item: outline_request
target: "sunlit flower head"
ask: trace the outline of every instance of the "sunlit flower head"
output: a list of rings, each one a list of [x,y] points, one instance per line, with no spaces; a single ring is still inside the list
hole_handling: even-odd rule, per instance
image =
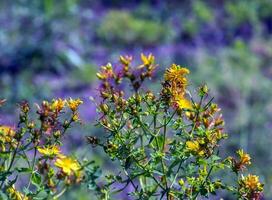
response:
[[[249,175],[245,176],[247,177],[242,177],[241,181],[240,182],[240,183],[243,187],[252,191],[262,191],[263,189],[263,185],[260,183],[259,178],[258,176],[249,174]]]
[[[69,98],[67,101],[67,103],[70,109],[74,112],[78,109],[79,105],[83,103],[83,101],[82,100],[78,98],[79,99],[75,99]]]
[[[37,149],[39,152],[40,153],[45,156],[48,157],[52,157],[56,156],[60,154],[60,149],[59,147],[55,145],[51,145],[51,146],[42,147],[38,147]]]
[[[170,68],[167,69],[164,75],[165,81],[168,81],[172,83],[178,84],[187,85],[187,79],[184,77],[191,72],[186,68],[181,67],[180,65],[172,64]]]
[[[62,155],[58,157],[55,163],[55,167],[56,166],[62,170],[65,174],[70,175],[74,173],[75,175],[79,175],[79,173],[81,169],[81,167],[77,160],[73,159],[73,158]]]
[[[141,65],[142,67],[147,66],[149,66],[153,64],[155,60],[154,54],[153,56],[151,53],[148,55],[147,56],[142,53],[141,55],[141,59],[143,64]]]
[[[2,132],[4,134],[13,134],[14,132],[13,128],[9,126],[7,126],[1,125],[0,128],[0,132]]]
[[[130,64],[132,60],[132,56],[120,56],[119,59],[122,64],[127,66],[128,65]]]
[[[100,73],[99,71],[96,75],[100,80],[105,80],[114,76],[114,74],[111,63],[106,64],[108,65],[102,66],[101,67]]]
[[[192,108],[192,104],[189,100],[182,96],[177,96],[179,97],[175,97],[174,102],[179,109],[190,109]]]
[[[65,101],[60,98],[58,99],[56,99],[52,100],[51,107],[51,109],[58,112],[62,110],[63,109],[65,105]]]
[[[174,64],[172,64],[170,68],[169,68],[165,71],[164,78],[167,83],[167,87],[172,97],[172,101],[174,104],[176,106],[181,109],[183,108],[187,108],[187,109],[192,107],[190,102],[185,98],[186,87],[188,83],[188,81],[186,77],[187,74],[189,74],[189,70],[178,65]]]
[[[204,155],[204,151],[202,150],[198,141],[187,141],[185,145],[186,145],[186,150],[191,153],[196,154],[201,156]]]
[[[250,165],[251,164],[251,160],[250,155],[246,153],[242,150],[238,150],[237,153],[239,155],[240,159],[240,164],[245,165]]]
[[[5,142],[3,143],[7,142],[7,143],[11,142],[15,135],[15,132],[13,128],[8,126],[0,126],[0,138],[1,142]]]

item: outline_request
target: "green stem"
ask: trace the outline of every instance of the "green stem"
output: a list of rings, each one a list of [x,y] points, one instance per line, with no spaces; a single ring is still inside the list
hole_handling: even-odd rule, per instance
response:
[[[162,171],[164,175],[166,191],[166,195],[167,199],[168,200],[169,196],[168,193],[169,195],[169,189],[167,181],[167,176],[165,168],[165,165],[163,161],[163,158],[161,158]],[[163,133],[163,139],[162,150],[160,151],[164,152],[165,145],[167,132],[167,127],[166,116],[164,116],[164,120]]]
[[[65,187],[61,192],[53,197],[53,200],[56,200],[60,197],[66,192],[67,188]]]
[[[166,126],[169,124],[177,112],[177,111],[176,109],[170,117],[168,121],[166,122]],[[164,127],[165,125],[161,125],[163,126],[156,127],[156,129],[160,129]]]
[[[35,146],[34,149],[34,154],[31,167],[31,173],[27,187],[27,189],[29,189],[31,182],[32,177],[34,172],[34,168],[36,160],[37,152],[37,146]]]
[[[198,109],[197,107],[197,112],[194,123],[193,122],[193,126],[190,132],[190,135],[192,138],[193,134],[194,129],[195,131],[196,125],[196,119],[197,121],[200,113],[200,111],[203,99],[203,95],[200,100],[199,107]]]
[[[177,177],[182,165],[182,161],[180,161],[178,168],[176,172],[176,174],[169,188],[171,189],[173,186],[175,182]]]
[[[11,172],[10,171],[15,160],[16,155],[17,153],[17,149],[18,151],[20,141],[18,141],[15,149],[13,153],[11,161],[8,168],[6,172],[7,174]],[[6,177],[5,177],[0,186],[0,188],[1,190],[6,180]]]

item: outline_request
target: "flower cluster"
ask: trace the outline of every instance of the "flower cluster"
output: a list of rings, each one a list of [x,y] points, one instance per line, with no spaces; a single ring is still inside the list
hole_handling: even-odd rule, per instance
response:
[[[224,122],[220,113],[219,114],[220,110],[216,104],[212,103],[210,105],[202,107],[202,100],[200,100],[200,104],[194,104],[195,111],[187,111],[185,114],[187,118],[195,124],[193,128],[190,132],[194,131],[193,129],[195,129],[197,133],[192,135],[191,139],[186,142],[186,149],[190,152],[194,154],[198,154],[200,156],[208,157],[214,153],[214,151],[219,144],[220,140],[227,138],[227,134],[225,133],[223,128]]]
[[[239,157],[239,158],[240,159],[236,160],[232,158],[231,161],[232,159],[233,170],[238,173],[240,171],[247,168],[246,167],[246,166],[251,164],[251,159],[250,155],[246,153],[241,149],[237,151],[237,153]]]
[[[16,144],[16,139],[14,138],[15,134],[14,128],[13,127],[1,125],[0,128],[0,146],[1,144],[0,149],[1,151],[5,151],[7,147],[14,147]]]
[[[106,130],[107,134],[99,138],[92,136],[86,137],[93,147],[100,146],[111,159],[119,162],[121,172],[117,174],[113,173],[105,177],[105,183],[100,190],[101,198],[122,191],[127,191],[136,199],[196,199],[200,197],[208,197],[220,190],[228,190],[236,194],[238,198],[249,199],[262,193],[262,185],[259,180],[250,176],[244,177],[241,173],[245,167],[251,163],[251,157],[240,149],[238,153],[239,159],[229,158],[221,158],[219,153],[220,141],[226,139],[227,135],[224,130],[224,121],[220,109],[209,96],[207,85],[202,85],[196,94],[191,94],[188,89],[189,83],[187,76],[190,70],[175,64],[171,65],[165,72],[160,93],[149,91],[144,85],[144,80],[152,77],[156,68],[155,59],[152,54],[146,56],[142,54],[140,65],[132,66],[132,56],[120,56],[121,69],[110,64],[101,67],[101,71],[97,75],[101,81],[100,90],[101,101],[97,103],[97,110],[101,114],[97,124]],[[226,171],[231,168],[232,175],[237,177],[236,185],[228,185],[227,181],[215,177],[215,173]],[[127,90],[128,83],[133,90]]]
[[[186,90],[186,86],[188,85],[188,81],[186,77],[186,75],[190,73],[191,72],[187,69],[175,64],[171,64],[173,65],[168,69],[166,71],[164,76],[165,82],[164,84],[165,86],[163,91],[169,94],[171,102],[174,106],[180,109],[188,109],[192,108],[191,102],[187,99],[185,98]]]
[[[123,79],[128,79],[130,82],[134,90],[136,91],[139,89],[146,78],[150,78],[152,76],[153,72],[157,66],[155,63],[154,56],[151,54],[147,55],[141,54],[141,56],[142,64],[134,68],[131,67],[132,60],[132,56],[120,56],[121,69],[117,70],[113,70],[113,68],[111,64],[109,62],[106,66],[102,66],[100,72],[97,73],[97,77],[102,81],[100,92],[100,93],[103,98],[104,99],[113,98],[114,95],[118,97],[120,95],[116,89],[116,86],[121,84]]]
[[[37,118],[33,120],[31,109],[27,102],[20,103],[20,116],[18,126],[12,126],[0,125],[0,154],[1,158],[0,167],[0,188],[9,199],[20,200],[35,199],[46,194],[48,198],[57,198],[62,195],[67,188],[73,185],[84,181],[84,170],[91,162],[80,163],[77,158],[67,155],[62,154],[61,149],[63,138],[67,131],[75,123],[80,122],[79,117],[78,108],[83,102],[79,99],[74,99],[70,98],[66,100],[61,98],[50,101],[43,101],[41,105],[36,104],[37,110],[36,109]],[[27,180],[26,185],[22,188],[17,182],[21,176],[26,176],[27,173]]]
[[[259,181],[259,177],[255,175],[249,174],[245,177],[242,173],[245,169],[246,171],[247,166],[251,164],[251,159],[250,155],[246,153],[242,150],[241,149],[237,151],[238,159],[237,159],[231,157],[227,159],[231,161],[231,166],[233,171],[237,174],[238,178],[238,196],[242,199],[251,200],[257,200],[261,199],[262,195],[263,188],[263,184]]]
[[[249,199],[259,200],[261,197],[261,193],[263,190],[263,184],[260,183],[259,178],[258,176],[249,174],[245,178],[243,175],[239,181],[239,192],[242,198]]]

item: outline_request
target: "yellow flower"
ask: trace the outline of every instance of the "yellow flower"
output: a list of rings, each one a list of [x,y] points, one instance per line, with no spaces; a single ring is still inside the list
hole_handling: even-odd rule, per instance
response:
[[[2,132],[4,134],[13,134],[14,132],[13,128],[9,126],[7,126],[1,125],[0,128],[0,132]]]
[[[172,64],[170,68],[167,69],[164,75],[165,82],[166,81],[167,81],[169,85],[168,88],[172,96],[172,102],[176,105],[181,109],[183,108],[187,108],[188,109],[192,107],[191,103],[184,97],[185,95],[185,90],[188,83],[188,81],[186,77],[185,76],[191,72],[186,68],[184,68],[178,65],[174,64]]]
[[[248,176],[244,177],[242,177],[241,182],[243,186],[247,189],[251,190],[252,191],[262,191],[263,189],[263,185],[259,182],[259,178],[258,176],[249,174]]]
[[[14,200],[28,200],[29,198],[23,195],[23,194],[16,190],[14,185],[8,188],[7,189],[7,193],[9,197],[9,199]]]
[[[73,158],[62,155],[63,156],[58,156],[60,157],[56,160],[55,165],[56,166],[62,170],[65,174],[70,175],[73,173],[75,173],[75,175],[79,175],[79,173],[81,169],[81,167],[77,160],[73,159]]]
[[[242,150],[238,150],[237,153],[239,155],[240,159],[240,164],[243,165],[250,165],[251,164],[251,160],[250,155],[246,153]]]
[[[7,143],[11,142],[15,135],[15,132],[13,128],[8,126],[0,126],[0,141],[4,143],[6,143],[7,141]]]
[[[200,155],[200,156],[204,155],[204,151],[202,150],[198,141],[187,141],[186,144],[186,150],[194,154]]]
[[[187,78],[186,80],[185,75],[189,74],[191,72],[186,68],[184,68],[179,65],[173,64],[172,64],[170,68],[166,70],[165,74],[164,75],[165,81],[168,81],[172,83],[178,84],[187,85]]]
[[[43,155],[48,157],[52,157],[56,156],[60,154],[60,150],[58,146],[54,145],[50,145],[52,146],[42,147],[38,147],[37,150]]]
[[[114,76],[114,74],[111,63],[109,63],[105,66],[101,66],[101,71],[97,73],[96,74],[97,77],[101,80],[105,80]]]
[[[65,101],[60,98],[55,100],[54,98],[51,104],[51,109],[58,112],[62,110],[63,109],[65,105]]]
[[[146,66],[149,66],[153,64],[155,60],[155,58],[151,53],[147,56],[142,53],[141,54],[141,59],[143,63],[143,64],[138,67],[141,68]]]
[[[215,131],[206,131],[206,136],[209,143],[210,144],[214,146],[217,145],[218,141],[226,137],[227,135],[223,133],[222,132],[221,130],[217,130]]]
[[[180,97],[176,97],[174,101],[177,105],[179,109],[192,109],[192,105],[190,101],[182,96],[178,96]]]
[[[80,99],[74,99],[70,98],[67,102],[68,105],[70,109],[74,112],[77,110],[79,105],[83,103],[84,102]]]
[[[196,141],[187,141],[186,144],[186,149],[190,151],[198,151],[200,148],[199,143]]]
[[[127,66],[130,65],[130,64],[132,60],[132,56],[120,56],[119,59],[122,64]]]

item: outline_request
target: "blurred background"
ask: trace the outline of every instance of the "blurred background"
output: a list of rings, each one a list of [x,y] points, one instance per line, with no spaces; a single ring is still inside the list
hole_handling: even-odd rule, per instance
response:
[[[271,151],[272,139],[272,0],[266,0],[181,0],[137,0],[133,1],[121,0],[64,0],[60,1],[52,0],[35,1],[27,0],[0,0],[0,82],[1,92],[0,97],[8,100],[6,105],[1,109],[0,123],[14,125],[17,112],[16,103],[22,100],[27,100],[33,103],[39,103],[44,99],[50,99],[60,97],[79,97],[86,101],[81,110],[84,127],[73,129],[67,140],[66,148],[72,151],[77,149],[77,154],[90,157],[100,164],[111,163],[101,151],[90,149],[84,139],[84,135],[96,134],[100,135],[104,133],[94,127],[96,114],[95,109],[88,96],[96,96],[97,81],[95,75],[99,66],[108,62],[117,63],[119,54],[132,55],[139,60],[141,52],[154,54],[160,66],[160,75],[156,76],[158,84],[153,86],[159,88],[163,70],[173,62],[188,67],[191,71],[191,83],[195,86],[203,83],[207,83],[216,101],[222,108],[229,137],[228,141],[223,144],[223,154],[233,154],[240,146],[252,155],[253,165],[250,169],[252,173],[259,174],[261,179],[265,184],[265,199],[272,199],[272,155]],[[70,199],[92,199],[85,188],[80,188],[67,194]],[[91,150],[96,153],[90,155]],[[79,149],[80,144],[84,147]]]

